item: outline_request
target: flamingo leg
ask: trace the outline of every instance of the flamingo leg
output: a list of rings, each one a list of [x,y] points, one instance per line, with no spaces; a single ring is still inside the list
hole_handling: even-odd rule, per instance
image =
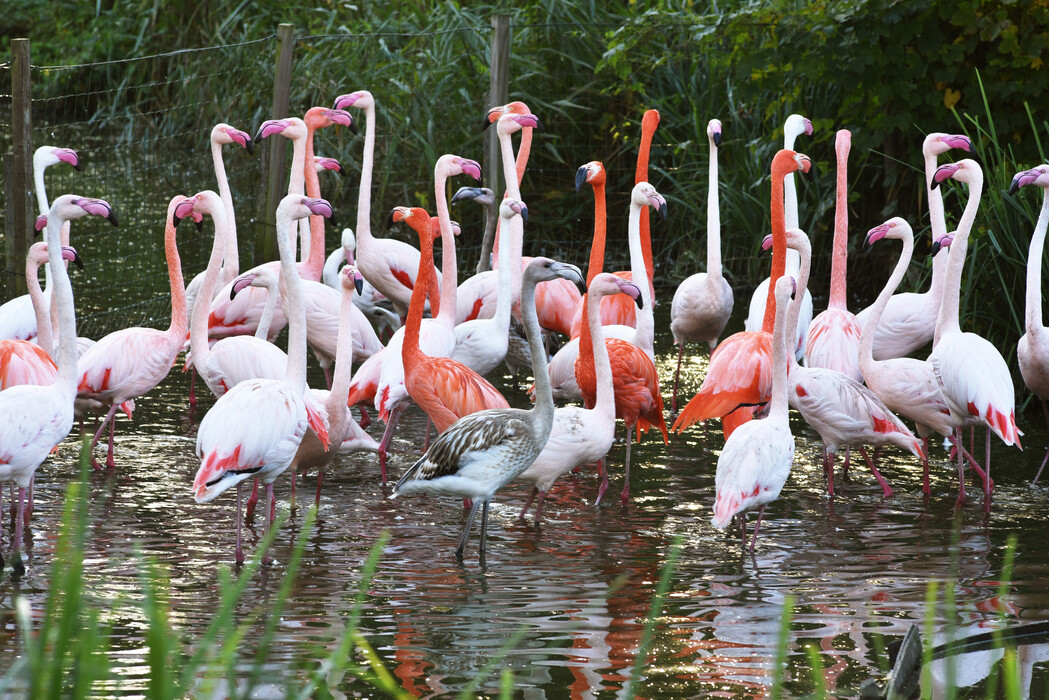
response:
[[[1047,448],[1046,454],[1035,476],[1033,483],[1037,483],[1046,464],[1049,459],[1049,448]],[[1047,425],[1049,429],[1049,404],[1045,399],[1041,399],[1040,401]]]
[[[749,550],[753,556],[755,549],[756,541],[763,516],[765,511],[766,505],[762,505],[758,511],[758,516],[753,533]]]
[[[290,507],[293,512],[296,508],[296,493],[297,471],[294,467],[290,470],[291,472],[290,478],[291,480]]]
[[[834,464],[836,456],[836,453],[827,451],[824,466],[828,482],[828,494],[832,499],[834,495]]]
[[[539,526],[541,522],[542,512],[543,506],[545,501],[546,491],[544,491],[539,493],[539,496],[536,508],[535,525]]]
[[[322,367],[325,378],[327,388],[330,392],[332,382],[331,379],[331,372],[329,366]]]
[[[189,390],[189,405],[192,407],[196,405],[197,401],[195,393],[195,382],[197,374],[195,370],[191,370],[191,380]]]
[[[518,519],[523,521],[525,517],[535,498],[538,493],[538,487],[533,485],[533,488],[529,494],[527,498],[523,508],[519,515]]]
[[[985,512],[989,513],[991,509],[991,499],[993,487],[993,483],[990,477],[990,472],[991,466],[990,462],[991,456],[991,432],[990,427],[986,427],[985,467],[986,471],[986,478],[984,478],[984,506]]]
[[[424,443],[423,452],[427,451],[429,449],[431,434],[431,430],[432,422],[428,417],[426,424],[426,428],[425,439]]]
[[[23,529],[23,517],[25,494],[25,489],[18,487],[18,509],[15,526],[12,548],[12,567],[13,573],[17,576],[24,574],[25,570],[21,555],[21,545]]]
[[[483,503],[480,538],[479,559],[482,565],[484,564],[486,556],[487,521],[488,520],[489,502],[490,501],[486,500]]]
[[[388,447],[400,416],[404,409],[403,407],[399,406],[391,412],[382,437],[379,444],[379,456],[381,475],[381,483],[385,486],[387,482],[386,464]]]
[[[930,442],[929,437],[924,437],[923,442],[924,453],[923,460],[923,494],[927,497],[931,494],[929,460],[929,456]]]
[[[965,505],[966,499],[964,481],[964,459],[963,452],[965,452],[961,442],[961,429],[957,428],[955,434],[958,449],[957,451],[958,467],[959,489],[959,495],[956,501],[955,507],[959,508]]]
[[[105,419],[101,423],[96,431],[89,448],[90,460],[93,468],[97,470],[101,470],[101,466],[95,458],[94,454],[94,450],[108,422],[114,419],[115,413],[117,409],[117,405],[115,404],[110,406]]]
[[[467,539],[475,517],[480,505],[481,501],[475,501],[472,505],[458,545],[455,551],[456,557],[458,561],[462,561]]]
[[[109,470],[115,468],[114,453],[115,412],[109,420],[109,434],[107,454],[106,465]]]
[[[361,414],[361,418],[359,424],[362,429],[366,429],[371,423],[371,419],[369,414],[364,404],[359,404],[358,407]]]
[[[257,478],[253,480],[253,489],[251,494],[250,494],[246,504],[245,519],[252,519],[258,499],[258,480]]]
[[[677,397],[679,382],[680,369],[682,361],[684,349],[684,342],[679,344],[679,349],[675,373],[671,403],[671,413],[675,415],[677,414]]]
[[[274,500],[272,483],[268,483],[266,486],[266,495],[267,501],[270,505],[270,516],[267,521],[266,530],[266,534],[268,537],[275,513],[275,500]],[[268,565],[271,561],[268,550],[263,554],[262,563]]]
[[[34,508],[35,473],[30,478],[26,509],[24,515],[24,521],[26,525],[29,525]]]
[[[848,480],[848,473],[850,465],[851,450],[851,446],[846,446],[844,460],[841,471],[843,480]]]
[[[862,446],[858,448],[861,454],[874,475],[879,484],[883,490],[883,494],[885,498],[891,498],[893,495],[893,491],[887,482],[878,470],[865,449]]]
[[[598,460],[598,469],[601,480],[595,502],[595,506],[599,505],[604,494],[608,487],[608,476],[604,457]]]
[[[243,564],[244,558],[242,547],[242,503],[241,482],[238,481],[237,488],[236,522],[237,528],[237,532],[235,554],[235,561],[238,567]]]
[[[2,514],[3,510],[2,505],[2,499],[3,493],[2,486],[0,486],[0,571],[2,571],[4,564],[3,556],[2,553],[3,549],[2,520]]]
[[[624,506],[629,502],[630,496],[630,459],[631,453],[632,431],[633,426],[627,426],[626,444],[625,451],[625,469],[624,486],[621,495],[621,501]]]
[[[324,470],[323,468],[318,471],[316,492],[315,499],[315,506],[319,508],[319,503],[321,491],[321,487],[323,482],[324,476]]]

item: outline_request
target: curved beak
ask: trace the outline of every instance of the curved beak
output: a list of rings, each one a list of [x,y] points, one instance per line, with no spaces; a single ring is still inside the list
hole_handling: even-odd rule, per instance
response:
[[[587,166],[583,165],[578,168],[575,177],[575,188],[577,192],[581,189],[582,185],[586,183],[587,177],[589,172]]]
[[[62,249],[63,258],[71,261],[75,263],[79,269],[84,270],[84,265],[77,251],[70,246],[63,246]]]

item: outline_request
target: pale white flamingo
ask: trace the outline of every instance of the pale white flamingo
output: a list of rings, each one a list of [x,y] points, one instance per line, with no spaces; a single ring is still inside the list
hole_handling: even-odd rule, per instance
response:
[[[69,433],[73,424],[73,403],[76,395],[77,371],[76,327],[72,291],[62,254],[61,231],[66,222],[90,215],[102,216],[116,225],[116,218],[107,202],[67,194],[56,198],[49,210],[45,234],[49,257],[49,275],[61,326],[59,337],[57,371],[54,383],[45,386],[25,385],[0,390],[0,412],[5,418],[0,424],[0,481],[12,481],[18,488],[18,505],[12,542],[13,568],[18,575],[24,572],[21,549],[26,491],[36,470],[52,451]]]
[[[741,516],[743,545],[746,546],[746,511],[757,509],[758,514],[749,551],[754,551],[759,528],[767,505],[777,499],[790,473],[795,449],[795,441],[790,429],[787,409],[788,379],[786,370],[788,351],[786,347],[786,316],[788,301],[795,289],[795,279],[784,275],[779,278],[774,289],[776,308],[772,342],[772,388],[768,416],[763,419],[750,421],[742,425],[729,436],[718,458],[715,479],[716,492],[712,525],[723,530],[737,514]]]
[[[274,517],[273,482],[292,462],[308,427],[313,428],[323,443],[327,441],[326,419],[304,399],[306,392],[306,335],[304,307],[297,270],[290,244],[292,221],[314,214],[331,216],[331,207],[327,202],[298,195],[287,195],[277,207],[276,228],[282,275],[286,290],[286,303],[290,312],[288,356],[283,379],[254,379],[239,383],[220,398],[204,417],[198,430],[196,453],[202,462],[193,482],[193,494],[197,503],[207,503],[232,486],[237,485],[237,529],[236,562],[243,562],[241,542],[240,482],[252,476],[264,480],[269,507],[268,530]]]
[[[538,493],[539,499],[536,506],[535,523],[540,524],[546,494],[557,479],[575,467],[602,459],[611,447],[614,440],[616,413],[612,371],[600,321],[600,299],[606,295],[624,293],[636,301],[640,300],[641,292],[637,286],[611,273],[602,273],[594,277],[586,294],[588,325],[591,336],[596,385],[595,404],[591,409],[575,406],[559,407],[555,409],[553,425],[548,442],[533,464],[517,478],[533,484],[533,488],[521,512],[522,519]]]
[[[874,337],[873,356],[876,361],[906,356],[932,341],[943,292],[943,283],[948,254],[941,250],[932,258],[932,275],[928,291],[921,293],[902,293],[892,295],[886,307]],[[933,242],[947,232],[941,190],[932,186],[938,156],[954,148],[972,153],[972,143],[965,135],[954,135],[937,132],[928,135],[923,142],[923,152],[931,236]],[[857,314],[857,319],[863,327],[871,311],[869,307]]]
[[[707,342],[712,354],[731,315],[734,301],[732,289],[722,273],[717,154],[722,132],[720,120],[712,119],[707,124],[707,133],[710,150],[708,175],[707,222],[707,271],[689,276],[675,290],[671,306],[671,329],[674,341],[678,346],[678,358],[674,377],[671,413],[677,412],[677,396],[680,370],[685,344],[689,342]]]
[[[1020,188],[1031,183],[1043,189],[1043,201],[1029,247],[1026,284],[1025,333],[1020,339],[1017,346],[1017,357],[1022,377],[1029,390],[1038,397],[1049,424],[1049,345],[1049,330],[1042,324],[1041,273],[1044,243],[1049,220],[1049,164],[1043,164],[1016,174],[1012,180],[1009,191],[1013,194]],[[1033,481],[1037,482],[1049,458],[1048,449]]]
[[[939,167],[933,176],[936,187],[949,178],[969,184],[969,197],[955,232],[942,237],[934,244],[933,253],[945,245],[951,246],[944,284],[944,294],[937,322],[937,340],[929,357],[956,426],[982,424],[995,433],[1008,445],[1020,445],[1020,432],[1016,424],[1013,386],[1008,367],[997,348],[985,339],[975,334],[961,331],[959,319],[959,297],[968,239],[979,205],[983,183],[983,173],[978,163],[971,159],[963,160]],[[988,476],[984,479],[985,510],[990,510],[993,482],[990,478],[990,443],[988,439],[986,471]],[[958,449],[960,490],[959,505],[965,501],[963,454]]]
[[[113,437],[116,411],[122,403],[143,396],[159,384],[168,374],[182,347],[187,331],[185,290],[176,240],[176,228],[181,218],[188,216],[192,208],[192,199],[179,195],[169,201],[164,234],[164,246],[171,296],[171,318],[167,330],[139,327],[126,328],[106,335],[88,349],[77,361],[77,397],[98,402],[109,407],[105,418],[98,427],[90,446],[92,467],[101,469],[93,451],[107,425],[111,428],[106,463],[109,468],[115,467]]]
[[[374,323],[378,333],[393,333],[401,324],[401,319],[392,309],[392,304],[365,279],[361,294],[355,294],[353,303]],[[322,282],[337,291],[340,289],[339,270],[344,263],[356,266],[355,256],[356,242],[352,229],[344,228],[341,234],[340,247],[335,249],[327,258],[322,273]]]
[[[771,296],[769,288],[770,278],[766,278],[756,288],[751,299],[748,316],[745,322],[745,330],[749,332],[760,331],[763,327],[766,305]],[[800,224],[796,185],[793,174],[787,173],[783,183],[784,205],[784,218],[786,228],[798,228]],[[793,150],[798,135],[812,136],[813,126],[810,120],[798,114],[791,114],[784,122],[784,149]],[[799,360],[804,356],[808,328],[813,318],[813,306],[811,294],[807,289],[802,300],[802,305],[799,320],[796,356]],[[795,252],[788,250],[785,269],[785,273],[796,278],[800,267],[800,260]]]
[[[485,558],[488,510],[491,499],[498,490],[518,476],[532,464],[547,442],[553,424],[554,406],[549,381],[545,374],[543,342],[535,305],[535,287],[538,282],[560,277],[582,285],[582,276],[577,267],[543,258],[533,258],[522,275],[521,310],[533,358],[533,370],[536,381],[536,401],[530,410],[507,408],[482,411],[461,418],[437,438],[426,452],[399,480],[391,497],[419,492],[462,497],[472,499],[471,509],[456,551],[457,558],[461,560],[472,524],[478,509],[482,509],[480,556],[483,565]]]

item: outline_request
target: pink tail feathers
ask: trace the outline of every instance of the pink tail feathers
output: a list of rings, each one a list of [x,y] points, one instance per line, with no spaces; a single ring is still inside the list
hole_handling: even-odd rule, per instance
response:
[[[719,493],[716,497],[714,508],[714,516],[711,520],[712,525],[720,529],[724,529],[730,522],[732,518],[739,510],[739,502],[724,495]]]

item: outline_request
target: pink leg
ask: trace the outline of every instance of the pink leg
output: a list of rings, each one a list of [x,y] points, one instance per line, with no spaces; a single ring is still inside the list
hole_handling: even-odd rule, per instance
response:
[[[599,505],[604,494],[608,487],[608,476],[604,457],[598,460],[598,467],[601,480],[597,496],[595,502],[595,506]]]
[[[859,447],[858,449],[883,490],[883,494],[885,498],[889,498],[893,496],[893,491],[887,482],[878,470],[865,449],[863,447]]]
[[[2,486],[0,486],[0,570],[1,572],[4,566],[4,562],[2,552],[3,552],[2,517],[2,497],[3,495]]]
[[[326,366],[323,369],[323,371],[325,378],[327,388],[330,392],[331,386],[331,376],[330,367]]]
[[[114,419],[114,418],[117,407],[116,404],[112,405],[107,413],[106,417],[99,426],[94,436],[89,449],[92,467],[97,470],[101,470],[101,466],[95,458],[94,454],[94,450],[108,422]]]
[[[404,409],[403,407],[397,407],[391,413],[388,420],[382,437],[380,441],[378,454],[379,455],[381,474],[381,481],[382,485],[386,485],[387,481],[386,466],[387,453],[388,447],[400,416]]]
[[[540,492],[537,504],[536,510],[535,523],[537,526],[541,524],[542,511],[545,500],[546,492]]]
[[[28,526],[30,520],[34,509],[34,498],[35,474],[30,477],[28,493],[28,499],[24,517],[24,523]]]
[[[1044,468],[1046,464],[1049,459],[1049,448],[1047,448],[1045,457],[1043,459],[1034,479],[1033,483],[1037,483]]]
[[[425,440],[423,448],[423,453],[429,449],[431,435],[431,431],[432,421],[428,418],[426,423],[426,427]]]
[[[371,419],[366,407],[363,403],[358,405],[361,415],[359,423],[362,429],[366,429],[371,423]]]
[[[273,491],[272,483],[266,484],[266,495],[267,501],[270,505],[270,516],[267,521],[266,530],[266,535],[268,535],[275,515],[275,501]],[[262,563],[265,564],[269,564],[271,560],[267,549],[263,556]]]
[[[824,466],[828,482],[828,494],[832,499],[834,495],[834,464],[836,456],[836,453],[827,451],[825,459]]]
[[[321,491],[321,487],[323,482],[324,476],[324,469],[320,469],[318,472],[317,481],[316,493],[315,498],[315,506],[319,508],[319,503]]]
[[[751,554],[754,554],[756,541],[766,506],[762,505],[758,511],[758,516],[751,541],[750,548]]]
[[[189,391],[189,402],[190,406],[195,406],[197,402],[195,391],[195,382],[197,374],[195,370],[191,370],[191,381]]]
[[[114,453],[114,443],[115,421],[115,413],[110,420],[109,436],[106,465],[109,470],[115,468]]]
[[[965,487],[964,482],[965,477],[964,472],[964,458],[963,454],[965,451],[961,443],[961,429],[957,428],[955,432],[955,436],[957,440],[958,453],[957,457],[958,463],[959,493],[955,506],[957,508],[963,507],[966,501]]]
[[[684,348],[684,342],[679,344],[679,349],[676,368],[674,378],[671,406],[671,411],[675,416],[677,413],[677,399],[680,369],[682,361]]]
[[[297,472],[293,467],[290,471],[291,473],[290,477],[291,481],[290,507],[291,511],[296,509],[296,494]]]
[[[18,487],[18,509],[12,547],[12,565],[13,573],[17,576],[24,574],[25,570],[21,555],[21,546],[23,527],[23,517],[25,494],[25,489]]]
[[[850,465],[851,450],[851,446],[846,446],[844,460],[841,471],[843,479],[848,480],[848,473]]]
[[[986,478],[984,478],[984,506],[985,512],[989,513],[991,509],[991,502],[993,486],[990,478],[991,440],[991,432],[990,427],[986,427],[986,445],[985,460]]]
[[[533,488],[530,492],[522,509],[519,515],[519,520],[524,520],[527,513],[530,508],[533,501],[538,492],[537,486],[533,486]]]
[[[627,428],[625,454],[625,467],[624,486],[621,495],[621,501],[624,506],[630,501],[630,463],[632,436],[632,432],[633,426],[628,425]]]
[[[931,494],[930,478],[929,459],[930,439],[927,437],[923,439],[924,454],[923,461],[923,492],[926,497]]]
[[[253,517],[258,498],[258,480],[257,478],[253,480],[253,487],[252,492],[249,497],[246,504],[245,518],[251,520]]]
[[[243,564],[244,558],[242,547],[242,504],[241,483],[238,481],[237,488],[236,521],[237,529],[235,555],[235,561],[238,567]]]

